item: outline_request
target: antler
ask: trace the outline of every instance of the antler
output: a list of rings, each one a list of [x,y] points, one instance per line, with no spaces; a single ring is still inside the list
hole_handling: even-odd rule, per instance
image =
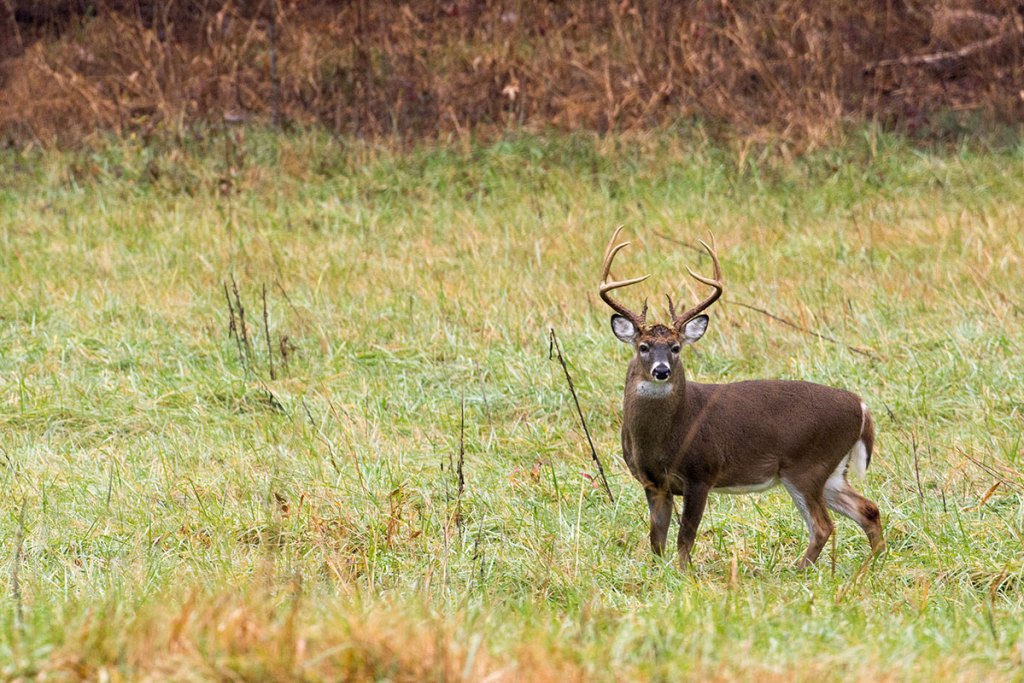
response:
[[[713,262],[714,274],[713,278],[706,278],[693,272],[691,269],[687,268],[690,275],[697,280],[714,288],[714,292],[701,303],[678,316],[675,313],[671,296],[667,295],[669,310],[674,326],[679,330],[688,321],[710,307],[723,294],[723,286],[721,280],[720,265],[714,248],[700,239],[700,244],[707,250]],[[712,246],[715,238],[711,234]]]
[[[642,311],[639,316],[628,309],[610,296],[609,292],[615,289],[639,283],[647,279],[649,275],[626,280],[609,282],[611,264],[618,252],[630,244],[629,240],[615,245],[615,243],[624,226],[620,225],[614,232],[605,250],[603,264],[603,272],[599,289],[600,296],[612,309],[632,322],[639,330],[644,328],[647,309],[647,302],[645,298]]]

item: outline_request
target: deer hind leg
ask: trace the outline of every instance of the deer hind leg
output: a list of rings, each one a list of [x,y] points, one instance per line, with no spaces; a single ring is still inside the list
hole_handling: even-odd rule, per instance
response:
[[[833,530],[833,523],[827,512],[822,492],[811,493],[803,492],[792,482],[782,477],[783,484],[801,513],[808,529],[809,537],[809,544],[807,550],[798,563],[798,568],[806,568],[816,561]]]
[[[854,490],[846,479],[845,473],[836,472],[828,481],[824,490],[826,504],[829,509],[842,515],[856,522],[863,530],[867,536],[872,552],[877,553],[885,549],[885,542],[882,536],[882,528],[878,506],[872,501],[862,496]]]

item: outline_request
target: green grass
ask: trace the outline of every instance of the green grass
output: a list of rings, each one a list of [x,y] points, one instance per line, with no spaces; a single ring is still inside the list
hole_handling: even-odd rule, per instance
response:
[[[110,140],[83,150],[3,152],[0,184],[0,676],[131,679],[515,679],[1019,679],[1024,661],[1024,557],[1022,323],[1024,316],[1024,149],[918,151],[893,138],[873,137],[789,163],[769,156],[748,160],[692,137],[522,137],[472,149],[387,150],[302,132],[279,138],[252,131],[230,146],[219,133],[177,145]],[[844,519],[816,570],[792,569],[806,542],[804,524],[783,491],[711,499],[689,574],[649,556],[644,496],[622,464],[616,443],[627,350],[613,338],[595,289],[604,242],[619,222],[638,240],[619,265],[621,274],[651,272],[647,287],[659,317],[664,290],[694,298],[685,266],[707,267],[699,254],[657,234],[691,243],[714,230],[727,286],[706,337],[685,356],[689,377],[701,381],[799,377],[860,392],[877,416],[878,443],[864,491],[881,506],[889,552],[870,564],[862,532]],[[548,358],[548,327],[559,334],[616,500],[611,505],[599,487],[560,367]],[[225,291],[235,277],[253,342],[250,362],[231,337]],[[465,491],[457,494],[461,396],[465,393]],[[270,377],[260,298],[266,285],[276,380]],[[842,343],[808,335],[736,303],[755,305]]]

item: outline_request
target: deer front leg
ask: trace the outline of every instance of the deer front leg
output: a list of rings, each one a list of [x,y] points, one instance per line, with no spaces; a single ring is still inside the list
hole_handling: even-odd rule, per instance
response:
[[[683,510],[680,521],[680,527],[677,544],[679,561],[681,569],[686,570],[690,563],[690,555],[705,508],[710,487],[704,483],[689,482],[684,490],[684,501]]]
[[[673,497],[671,492],[648,488],[645,490],[650,512],[650,541],[653,552],[659,556],[663,555],[673,510]]]

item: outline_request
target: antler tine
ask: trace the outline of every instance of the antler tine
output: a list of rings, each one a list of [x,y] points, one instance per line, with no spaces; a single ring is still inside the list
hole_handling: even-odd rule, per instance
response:
[[[708,308],[720,298],[724,290],[721,278],[720,264],[715,249],[700,239],[700,243],[706,250],[712,258],[714,274],[713,278],[707,278],[700,275],[687,268],[690,275],[700,282],[714,288],[714,292],[702,302],[696,306],[687,310],[677,317],[672,310],[671,299],[670,300],[670,311],[674,324],[678,329],[688,321]],[[711,234],[712,246],[715,238]]]
[[[647,279],[650,275],[618,281],[608,281],[612,263],[616,255],[631,243],[627,241],[617,244],[615,243],[623,227],[619,225],[614,232],[605,250],[602,271],[602,276],[599,291],[601,297],[611,308],[631,321],[639,328],[644,328],[647,309],[647,303],[645,299],[643,310],[639,316],[611,297],[609,292],[616,289],[639,283]]]
[[[603,267],[605,270],[605,275],[603,275],[602,280],[606,279],[608,270],[610,263],[609,257],[616,240],[624,227],[624,225],[620,225],[616,227],[611,238],[606,246],[603,257]]]

